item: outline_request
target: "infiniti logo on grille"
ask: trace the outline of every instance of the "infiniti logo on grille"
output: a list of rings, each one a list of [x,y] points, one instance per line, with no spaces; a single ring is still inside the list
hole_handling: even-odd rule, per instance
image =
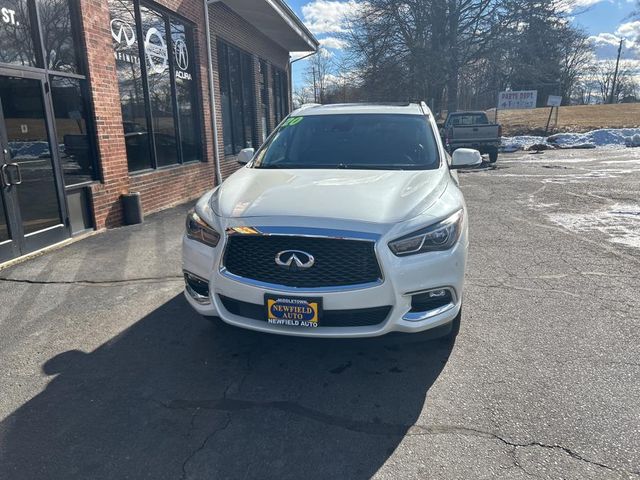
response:
[[[314,265],[315,261],[314,257],[310,254],[303,251],[291,250],[286,250],[278,253],[275,258],[275,263],[279,266],[292,270],[305,270],[310,268]]]

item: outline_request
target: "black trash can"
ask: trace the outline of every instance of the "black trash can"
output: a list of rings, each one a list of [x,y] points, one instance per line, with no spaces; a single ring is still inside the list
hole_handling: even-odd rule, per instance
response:
[[[140,193],[138,192],[134,192],[122,195],[122,201],[124,221],[125,225],[134,225],[143,223],[144,219]]]

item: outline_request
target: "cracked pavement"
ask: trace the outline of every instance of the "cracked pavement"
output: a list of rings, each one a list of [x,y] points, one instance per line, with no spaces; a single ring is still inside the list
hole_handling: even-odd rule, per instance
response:
[[[640,243],[640,197],[640,149],[555,152],[503,155],[496,167],[461,173],[461,182],[471,214],[471,246],[462,329],[454,345],[406,340],[320,341],[263,335],[208,322],[193,313],[182,298],[179,242],[187,205],[150,216],[144,225],[108,231],[4,270],[0,274],[0,479],[188,479],[233,478],[322,479],[327,478],[428,479],[640,479]]]

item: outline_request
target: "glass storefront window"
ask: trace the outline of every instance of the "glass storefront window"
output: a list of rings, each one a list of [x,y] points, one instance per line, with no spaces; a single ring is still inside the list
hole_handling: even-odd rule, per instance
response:
[[[179,163],[176,135],[176,126],[174,113],[171,74],[171,69],[169,65],[169,46],[167,41],[165,17],[142,5],[140,8],[141,14],[148,87],[157,165],[164,166]]]
[[[196,68],[191,27],[169,14],[159,11],[148,5],[141,5],[131,0],[109,0],[111,16],[111,30],[116,58],[128,160],[130,172],[172,165],[201,159],[200,126],[196,104]],[[139,13],[140,23],[136,22],[136,13]]]
[[[87,117],[83,87],[84,81],[73,78],[53,76],[50,79],[50,83],[59,153],[66,186],[68,186],[90,181],[95,177],[95,169],[94,154],[91,147],[89,133],[87,129]]]
[[[81,52],[79,48],[79,14],[77,0],[0,0],[0,64],[6,64],[13,69],[27,67],[40,69],[45,76],[48,87],[45,100],[45,104],[53,104],[55,117],[47,120],[55,123],[58,149],[66,186],[96,180],[96,160],[94,144],[94,130],[86,110],[88,105],[84,91],[86,84]]]
[[[252,56],[218,39],[218,61],[220,84],[225,152],[226,155],[233,155],[239,153],[243,148],[255,147],[257,143],[255,133],[254,120],[256,116],[255,109],[255,99],[254,90],[255,82],[253,77]]]
[[[0,62],[9,64],[36,67],[37,65],[34,36],[35,25],[32,26],[30,19],[35,17],[33,13],[33,4],[28,0],[3,0],[0,10]]]
[[[183,23],[172,20],[170,24],[173,49],[172,61],[174,66],[177,106],[181,140],[180,144],[183,158],[183,162],[195,161],[201,159],[200,146],[197,134],[199,130],[197,113],[195,108],[197,104],[196,93],[194,60],[189,54],[194,51],[192,29]]]
[[[76,48],[73,33],[72,23],[77,15],[73,10],[69,0],[37,0],[44,46],[45,65],[50,69],[62,72],[79,73],[80,71]]]
[[[288,92],[287,77],[284,71],[274,68],[273,67],[274,114],[276,124],[278,124],[285,118],[288,113]]]
[[[146,114],[142,74],[140,63],[139,50],[136,28],[134,3],[130,0],[109,0],[111,19],[110,25],[118,78],[124,132],[129,170],[134,171],[152,168],[148,124]]]
[[[260,60],[259,64],[260,72],[260,83],[261,105],[261,115],[262,137],[262,142],[264,143],[271,132],[269,125],[269,118],[270,114],[269,103],[268,72],[268,65],[264,60]]]

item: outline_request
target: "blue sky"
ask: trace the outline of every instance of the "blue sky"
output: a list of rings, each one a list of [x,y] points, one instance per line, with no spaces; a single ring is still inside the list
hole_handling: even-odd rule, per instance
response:
[[[583,6],[575,10],[571,14],[574,23],[581,27],[591,36],[596,48],[596,54],[599,59],[615,58],[617,45],[622,37],[626,39],[623,57],[640,64],[640,21],[632,22],[628,17],[634,7],[635,0],[574,0]],[[341,53],[339,42],[335,38],[336,33],[340,31],[340,19],[343,13],[355,8],[358,0],[286,0],[290,6],[331,53],[339,57]],[[294,85],[300,84],[303,80],[303,74],[306,61],[295,62],[293,71]]]

